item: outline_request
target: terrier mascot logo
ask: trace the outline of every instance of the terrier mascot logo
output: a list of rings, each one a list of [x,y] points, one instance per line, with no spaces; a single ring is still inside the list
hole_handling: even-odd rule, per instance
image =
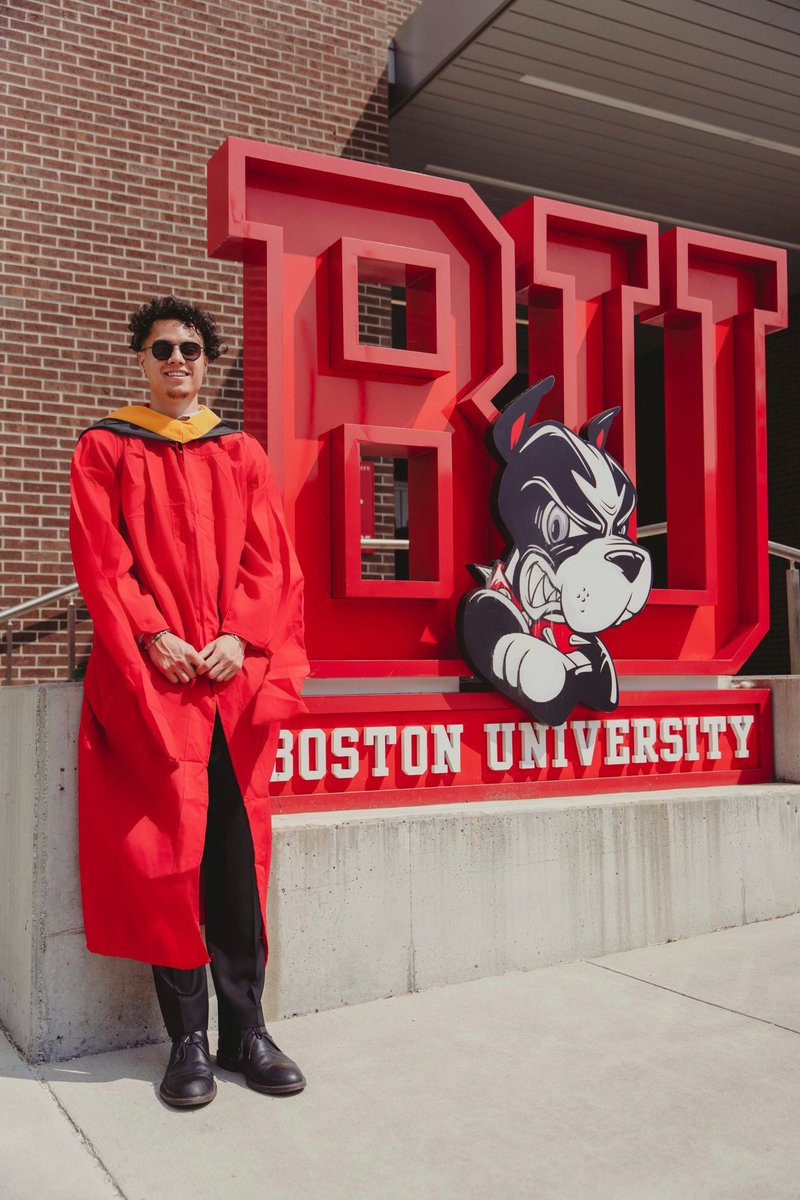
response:
[[[509,554],[491,566],[470,566],[480,586],[463,597],[459,610],[459,632],[465,657],[482,678],[544,724],[562,724],[577,704],[608,713],[618,706],[619,692],[615,667],[598,633],[631,618],[643,608],[652,586],[651,557],[626,535],[637,497],[632,480],[604,448],[617,407],[592,418],[577,435],[555,419],[531,424],[539,403],[556,381],[551,375],[508,404],[493,426],[494,444],[503,461],[497,500],[500,522],[509,538]]]

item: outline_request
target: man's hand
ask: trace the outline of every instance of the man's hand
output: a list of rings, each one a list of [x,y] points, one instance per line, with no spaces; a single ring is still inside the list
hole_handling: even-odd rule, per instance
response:
[[[223,633],[200,650],[200,656],[204,663],[210,680],[225,682],[232,678],[238,673],[242,666],[244,658],[244,646],[237,636]]]
[[[188,683],[198,675],[205,675],[208,671],[208,665],[194,647],[172,633],[165,633],[146,650],[155,667],[173,683]]]

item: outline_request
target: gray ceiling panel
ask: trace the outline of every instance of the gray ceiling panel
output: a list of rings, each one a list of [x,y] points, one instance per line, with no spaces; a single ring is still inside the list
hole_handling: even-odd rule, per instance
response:
[[[489,123],[503,137],[537,139],[543,148],[547,140],[557,136],[561,145],[572,147],[576,153],[619,155],[621,161],[633,154],[638,166],[663,163],[671,174],[701,179],[713,167],[715,179],[720,169],[736,175],[746,170],[769,176],[775,187],[795,195],[800,161],[762,147],[734,142],[695,130],[683,130],[624,114],[624,121],[605,109],[594,108],[572,98],[525,90],[528,94],[520,100],[508,97],[508,84],[495,78],[484,82],[479,90],[472,89],[467,100],[457,79],[444,78],[436,83],[436,90],[413,115],[409,114],[395,136],[405,138],[406,148],[423,168],[421,145],[415,144],[424,125],[434,142],[447,146],[447,139],[437,137],[437,126],[459,118],[466,127],[482,128],[481,122]],[[413,139],[407,134],[413,123]]]
[[[715,178],[735,184],[748,168],[762,175],[768,170],[773,187],[796,198],[798,163],[790,157],[754,147],[698,134],[693,144],[669,126],[661,126],[656,133],[648,123],[645,127],[621,126],[619,122],[567,108],[561,98],[532,93],[526,105],[505,96],[503,82],[493,82],[466,99],[456,83],[451,86],[443,79],[429,95],[419,101],[394,135],[424,167],[423,141],[427,146],[441,142],[438,132],[455,125],[512,141],[536,136],[542,146],[554,139],[562,145],[567,141],[580,153],[589,152],[631,161],[640,169],[655,156],[644,156],[643,151],[652,151],[654,135],[659,137],[657,160],[672,174],[703,176],[703,168],[713,167]]]
[[[680,221],[800,246],[800,4],[764,0],[580,0],[515,0],[509,5],[482,5],[484,18],[469,37],[458,0],[424,0],[395,39],[400,63],[406,46],[420,48],[420,33],[436,31],[437,45],[426,42],[424,78],[406,61],[395,96],[391,128],[392,163],[418,170],[432,166],[470,180],[495,211],[503,212],[537,190],[649,214],[667,214]],[[524,74],[541,81],[541,87],[520,82]]]
[[[613,162],[592,161],[590,167],[579,157],[553,148],[545,155],[529,149],[523,144],[518,149],[517,182],[527,185],[532,193],[541,190],[565,193],[600,204],[615,204],[620,189],[624,187],[628,207],[644,212],[671,216],[677,221],[705,222],[706,198],[702,185],[688,186],[683,180],[679,188],[667,173],[656,175],[619,166]],[[728,189],[727,198],[721,197],[716,209],[717,223],[721,228],[743,228],[738,223],[745,214],[751,228],[762,236],[773,237],[772,229],[792,230],[796,210],[790,198],[773,205],[768,214],[763,208],[761,193],[756,179],[754,186]],[[482,136],[476,140],[467,131],[448,128],[447,133],[451,156],[443,163],[429,164],[441,167],[453,167],[453,157],[469,153],[477,143],[486,175],[496,178],[504,163],[508,147],[488,136]]]
[[[786,35],[796,34],[800,40],[800,25],[797,4],[771,3],[767,0],[724,0],[714,3],[703,0],[670,0],[667,6],[663,0],[636,0],[628,5],[629,10],[648,9],[662,17],[689,26],[702,26],[712,31],[728,34],[741,40],[787,50]],[[535,11],[536,6],[528,4],[527,9]]]
[[[686,62],[659,56],[644,60],[615,45],[576,35],[573,31],[550,31],[550,41],[494,29],[459,60],[481,63],[517,80],[521,75],[528,74],[574,83],[577,73],[580,77],[580,86],[675,112],[688,105],[687,88],[692,90],[690,114],[725,125],[736,114],[756,124],[772,127],[765,135],[775,137],[779,128],[800,130],[800,91],[794,78],[781,86],[781,76],[772,75],[770,91],[737,77],[706,69],[698,82],[696,67]]]
[[[648,211],[655,210],[681,218],[697,213],[706,207],[705,184],[681,177],[677,185],[674,172],[653,167],[638,167],[631,158],[624,165],[610,156],[591,156],[592,168],[587,170],[584,155],[577,155],[559,145],[555,138],[546,145],[528,146],[523,140],[517,145],[518,165],[515,182],[527,185],[532,191],[538,186],[564,192],[569,181],[582,189],[577,195],[587,198],[603,196],[606,201],[614,203],[614,189],[624,185],[629,206],[633,195],[649,195]],[[754,172],[743,171],[739,179],[729,183],[727,209],[733,212],[748,209],[759,216],[759,229],[765,230],[770,219],[790,226],[795,214],[794,197],[787,193],[775,198],[768,214],[763,210],[763,187],[760,177]],[[508,150],[508,142],[490,132],[448,125],[446,129],[450,153],[444,163],[430,158],[424,166],[453,167],[453,158],[478,148],[487,174],[495,175],[503,166]],[[676,202],[684,207],[676,210]]]
[[[659,51],[672,54],[693,50],[706,53],[712,59],[722,58],[734,62],[792,73],[800,47],[800,37],[771,30],[772,45],[766,45],[760,40],[727,34],[722,27],[713,28],[675,15],[671,4],[656,9],[623,0],[577,0],[573,3],[563,3],[559,0],[535,0],[534,3],[515,3],[511,9],[529,18],[533,26],[561,25],[575,28],[596,37],[615,41],[645,55]],[[709,6],[698,4],[692,8],[709,11]],[[504,16],[508,9],[498,19],[502,29]]]

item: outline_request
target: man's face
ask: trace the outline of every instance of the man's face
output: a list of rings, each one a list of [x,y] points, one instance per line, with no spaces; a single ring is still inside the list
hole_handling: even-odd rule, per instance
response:
[[[168,410],[177,407],[185,408],[188,403],[195,401],[205,376],[208,362],[205,352],[193,361],[185,357],[180,350],[180,344],[190,342],[203,348],[202,338],[193,327],[184,325],[176,319],[154,321],[145,339],[143,349],[136,354],[150,388],[152,402],[158,407],[164,405]],[[170,342],[172,348],[170,357],[162,362],[156,358],[152,350],[153,344],[159,342]]]

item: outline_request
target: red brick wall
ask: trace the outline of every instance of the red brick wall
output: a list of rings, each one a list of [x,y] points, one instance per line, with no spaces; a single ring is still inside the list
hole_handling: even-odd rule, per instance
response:
[[[384,539],[395,539],[394,470],[393,459],[372,459],[374,472],[374,537]],[[395,556],[393,551],[377,549],[362,553],[362,577],[370,579],[395,579]]]
[[[219,317],[230,351],[212,370],[204,400],[232,420],[240,419],[240,266],[207,259],[205,251],[205,163],[226,135],[238,135],[370,161],[387,160],[386,43],[418,0],[270,0],[231,0],[181,8],[164,0],[108,2],[18,0],[0,10],[0,29],[8,44],[9,98],[5,128],[11,194],[2,229],[5,242],[0,293],[5,298],[3,459],[0,463],[0,610],[73,579],[66,535],[67,479],[70,455],[77,432],[106,411],[144,395],[126,343],[127,313],[143,299],[170,291],[202,300]],[[14,677],[17,683],[65,677],[65,637],[47,632],[64,622],[61,605],[25,617]]]

